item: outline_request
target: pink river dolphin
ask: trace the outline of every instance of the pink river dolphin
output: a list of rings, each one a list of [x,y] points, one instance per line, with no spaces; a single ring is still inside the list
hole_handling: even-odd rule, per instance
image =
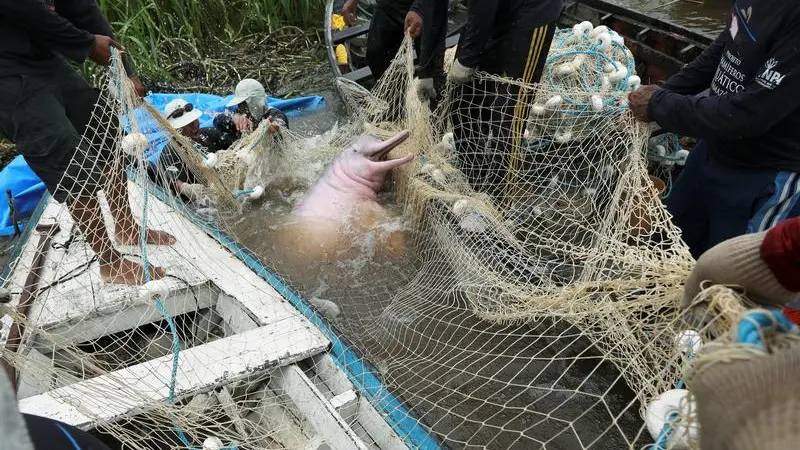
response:
[[[383,189],[387,175],[394,169],[410,162],[415,158],[413,154],[390,160],[385,159],[389,152],[406,140],[410,133],[404,130],[384,142],[372,135],[362,135],[336,158],[292,211],[292,222],[286,230],[293,245],[299,253],[316,260],[328,260],[337,251],[349,248],[352,244],[351,238],[353,234],[366,233],[376,229],[391,219],[379,202],[377,193]],[[390,232],[383,236],[383,242],[376,243],[380,249],[397,253],[402,251],[404,237],[396,232]]]

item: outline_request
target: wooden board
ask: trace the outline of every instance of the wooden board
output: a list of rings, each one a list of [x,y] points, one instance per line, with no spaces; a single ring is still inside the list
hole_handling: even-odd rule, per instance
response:
[[[302,320],[306,323],[310,332],[319,333],[303,316],[263,279],[248,269],[246,265],[181,214],[149,195],[148,200],[148,222],[152,228],[161,229],[173,233],[179,240],[174,246],[148,246],[147,255],[149,262],[165,268],[169,276],[166,281],[172,293],[163,303],[172,316],[213,305],[221,291],[241,304],[259,325],[286,319]],[[73,342],[82,342],[161,319],[161,314],[151,302],[140,299],[140,287],[106,284],[100,278],[96,261],[86,271],[47,290],[35,300],[29,315],[36,327]],[[94,255],[83,239],[74,239],[67,249],[60,247],[68,241],[73,229],[72,220],[63,206],[51,201],[39,222],[57,222],[62,230],[52,239],[56,245],[48,252],[40,286],[46,286],[82,268]],[[35,251],[35,239],[31,239],[23,251],[17,268],[11,278],[9,287],[15,294],[12,299],[12,305],[16,304]],[[143,201],[143,191],[137,185],[130,183],[131,202],[135,215],[140,218]],[[122,252],[139,254],[139,248],[135,247],[121,247]],[[106,224],[111,223],[110,213],[106,210]]]
[[[190,394],[207,391],[215,387],[264,371],[269,368],[292,363],[326,350],[329,343],[322,335],[310,333],[301,321],[279,321],[249,331],[186,350],[181,352],[175,392],[176,399],[180,399]],[[20,412],[48,417],[84,429],[90,428],[147,410],[168,399],[170,378],[172,370],[172,354],[157,359],[21,400],[19,406]]]

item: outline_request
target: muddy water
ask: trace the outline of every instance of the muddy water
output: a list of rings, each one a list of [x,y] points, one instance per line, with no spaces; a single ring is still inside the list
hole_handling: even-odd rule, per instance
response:
[[[457,273],[425,234],[410,236],[407,254],[400,257],[377,257],[374,236],[354,237],[350,247],[340,252],[334,261],[300,261],[292,248],[287,248],[275,225],[283,223],[302,191],[287,189],[244,214],[233,227],[234,235],[329,317],[330,321],[376,366],[388,387],[452,449],[603,449],[640,448],[650,442],[646,431],[638,437],[641,425],[639,405],[617,369],[601,357],[590,341],[599,337],[559,320],[543,320],[528,324],[502,325],[482,321],[472,313],[467,297],[457,287]],[[619,3],[712,35],[720,31],[730,3],[724,0],[707,0],[703,5],[689,1],[615,0]],[[332,88],[328,84],[309,93],[321,92],[328,100],[330,110],[293,120],[292,129],[307,135],[321,132],[345,116]],[[390,192],[382,199],[392,208],[392,197]],[[337,305],[334,311],[327,308],[326,301]]]
[[[725,20],[731,8],[732,0],[609,0],[612,2],[641,12],[653,17],[670,21],[683,26],[712,36],[718,34],[724,28]]]

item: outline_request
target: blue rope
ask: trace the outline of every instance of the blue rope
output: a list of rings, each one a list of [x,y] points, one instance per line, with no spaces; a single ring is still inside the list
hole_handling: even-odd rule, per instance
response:
[[[155,299],[155,305],[164,318],[172,335],[172,366],[170,379],[168,400],[170,404],[175,404],[175,392],[181,347],[181,343],[174,320],[168,312],[161,298],[157,295]],[[141,253],[142,265],[144,271],[146,283],[151,281],[147,251],[147,233],[149,190],[143,189],[144,194],[143,199],[142,216],[139,243]],[[116,55],[117,49],[111,48],[113,60],[111,72],[116,81],[118,99],[122,99],[122,71],[117,62]],[[176,422],[174,429],[179,438],[188,449],[195,450],[190,441]],[[224,447],[220,450],[237,450],[236,446]],[[133,117],[132,111],[126,111],[126,117]],[[141,159],[139,169],[143,170]]]
[[[61,432],[65,435],[72,445],[75,450],[82,450],[82,449],[72,434],[60,423],[56,422],[56,427],[60,429]]]

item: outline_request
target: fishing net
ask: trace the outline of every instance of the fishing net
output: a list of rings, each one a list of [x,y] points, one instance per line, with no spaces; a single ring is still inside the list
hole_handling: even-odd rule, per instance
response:
[[[354,117],[320,136],[298,136],[284,129],[278,138],[260,127],[214,157],[178,134],[147,104],[139,107],[116,59],[91,122],[80,143],[69,176],[88,176],[96,165],[127,171],[130,181],[107,185],[96,208],[83,208],[109,231],[129,201],[138,226],[170,232],[178,242],[169,246],[144,245],[138,232],[123,236],[130,272],[112,274],[150,281],[164,267],[166,276],[143,287],[104,283],[90,244],[96,236],[75,226],[65,205],[50,202],[39,224],[58,223],[59,230],[33,232],[7,284],[12,299],[5,312],[14,319],[4,352],[18,379],[21,408],[95,431],[117,448],[156,449],[368,448],[553,449],[644,448],[657,438],[646,419],[650,402],[681,383],[694,338],[709,341],[729,328],[742,308],[740,298],[705,290],[697,298],[708,307],[687,336],[687,319],[676,308],[693,261],[659,199],[659,190],[647,170],[648,128],[632,120],[624,101],[636,82],[633,59],[615,34],[585,25],[556,33],[541,84],[533,85],[481,73],[467,86],[450,86],[435,112],[416,97],[411,44],[408,39],[372,92],[340,79],[336,84]],[[332,231],[293,216],[291,210],[335,157],[363,132],[386,138],[407,129],[411,136],[389,154],[391,159],[414,153],[413,161],[393,171],[390,188],[378,196],[388,214],[377,218],[352,215]],[[160,130],[201,187],[203,201],[185,198],[164,166],[154,172],[145,158],[150,145],[135,135]],[[664,448],[674,448],[683,435],[666,432]],[[325,253],[316,247],[323,238],[332,238]],[[87,196],[70,191],[70,205]]]

